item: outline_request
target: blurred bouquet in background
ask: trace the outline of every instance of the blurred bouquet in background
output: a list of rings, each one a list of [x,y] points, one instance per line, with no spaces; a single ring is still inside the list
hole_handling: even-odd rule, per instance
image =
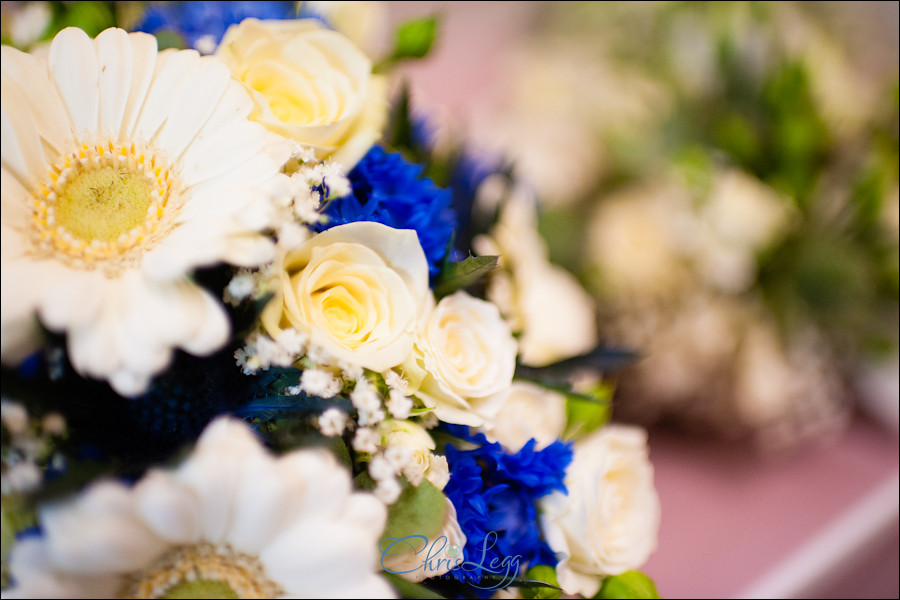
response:
[[[519,166],[535,183],[544,206],[540,227],[550,246],[550,256],[576,273],[598,299],[602,338],[639,351],[643,358],[617,378],[617,417],[642,423],[675,422],[694,430],[754,438],[766,450],[783,448],[840,432],[865,386],[864,375],[880,365],[896,374],[898,323],[898,101],[896,15],[886,3],[844,5],[825,3],[554,3],[543,6],[514,69],[513,92],[485,135],[506,142]],[[883,409],[896,421],[896,396]]]
[[[488,597],[511,586],[529,597],[655,595],[653,583],[637,570],[655,548],[660,511],[643,429],[609,424],[612,389],[601,376],[628,355],[599,347],[593,302],[571,274],[552,264],[538,229],[535,198],[504,164],[482,160],[459,141],[434,145],[427,116],[412,111],[408,92],[391,78],[396,64],[427,55],[438,25],[431,17],[398,26],[389,50],[378,51],[384,20],[372,3],[214,2],[166,3],[36,2],[3,4],[2,119],[2,532],[4,597]]]

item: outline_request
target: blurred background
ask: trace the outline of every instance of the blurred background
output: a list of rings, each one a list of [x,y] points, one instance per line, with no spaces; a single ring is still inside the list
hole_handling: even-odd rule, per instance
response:
[[[428,58],[400,69],[411,86],[413,104],[436,125],[436,134],[467,138],[473,152],[511,160],[519,177],[533,184],[540,203],[539,227],[548,243],[550,259],[572,272],[595,299],[601,340],[640,351],[641,360],[611,377],[616,386],[614,419],[647,426],[663,512],[659,548],[646,567],[664,597],[898,597],[898,250],[898,3],[387,2],[388,24],[431,14],[440,16],[439,40]]]
[[[605,375],[615,387],[614,419],[647,427],[663,513],[658,549],[645,568],[664,598],[900,597],[898,322],[898,240],[900,233],[898,178],[898,69],[900,2],[399,2],[311,3],[374,57],[386,55],[393,27],[414,17],[438,16],[437,42],[425,60],[400,64],[395,83],[408,82],[413,110],[424,119],[437,144],[463,141],[474,162],[509,163],[539,207],[538,223],[550,261],[568,270],[589,294],[599,336],[607,345],[636,350],[639,358],[626,369]],[[53,4],[88,18],[93,3],[3,2],[3,38],[24,47],[41,38]],[[555,309],[546,270],[537,289],[546,313]]]

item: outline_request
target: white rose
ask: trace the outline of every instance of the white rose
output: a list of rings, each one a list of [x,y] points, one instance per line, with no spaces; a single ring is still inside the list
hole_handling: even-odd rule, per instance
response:
[[[536,449],[541,449],[551,444],[562,436],[566,423],[566,401],[563,395],[535,384],[517,381],[501,394],[503,401],[501,408],[495,416],[493,426],[485,432],[488,439],[493,442],[498,442],[510,452],[517,452],[532,438],[536,440]]]
[[[286,255],[279,270],[280,290],[262,313],[262,323],[269,334],[276,338],[282,330],[291,327],[309,336],[310,345],[322,349],[331,359],[381,372],[400,364],[410,354],[415,340],[417,320],[430,296],[427,261],[414,231],[394,229],[375,222],[358,222],[335,227],[317,235]]]
[[[497,412],[502,401],[497,394],[511,385],[516,363],[517,344],[495,304],[471,296],[461,290],[442,299],[431,313],[420,332],[416,344],[416,353],[404,365],[406,373],[417,386],[415,392],[428,406],[434,408],[434,413],[441,421],[480,427]]]
[[[500,255],[501,269],[493,273],[488,288],[488,298],[499,306],[515,331],[522,333],[518,340],[521,363],[532,366],[542,366],[586,352],[596,346],[598,339],[593,300],[571,273],[549,262],[546,244],[537,229],[537,201],[533,194],[521,186],[510,190],[505,182],[496,177],[487,180],[479,189],[479,204],[489,207],[506,198],[499,220],[489,236],[476,237],[475,248],[480,255]]]
[[[382,77],[373,76],[371,60],[344,35],[321,26],[317,21],[308,19],[265,21],[247,19],[228,28],[216,53],[251,94],[255,105],[251,117],[275,133],[315,148],[318,160],[330,156],[349,170],[368,150],[380,136],[387,119],[387,83]]]
[[[541,500],[543,534],[552,550],[564,556],[557,568],[558,582],[566,593],[592,597],[600,588],[600,578],[639,568],[656,548],[660,513],[659,501],[653,482],[653,469],[648,457],[646,432],[636,427],[609,425],[576,444],[573,460],[567,471],[565,481],[568,495],[556,492]]]

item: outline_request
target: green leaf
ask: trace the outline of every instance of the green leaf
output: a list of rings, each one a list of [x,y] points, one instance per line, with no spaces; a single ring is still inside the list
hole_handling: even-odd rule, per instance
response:
[[[420,584],[409,581],[395,574],[389,573],[383,573],[384,576],[398,593],[401,598],[441,599],[445,597],[440,595]]]
[[[415,146],[413,138],[413,124],[411,115],[410,94],[408,81],[403,80],[398,95],[392,104],[387,128],[384,137],[386,143],[395,149],[401,151],[412,152]]]
[[[9,556],[15,541],[17,533],[36,524],[36,518],[32,504],[26,502],[25,497],[18,494],[3,496],[3,500],[0,506],[0,567],[0,582],[4,588],[8,585],[7,569]]]
[[[477,586],[483,589],[502,589],[510,587],[520,588],[524,590],[531,589],[551,589],[560,590],[556,585],[543,581],[526,577],[512,577],[502,574],[483,574]]]
[[[445,265],[435,288],[435,296],[442,297],[451,294],[456,291],[474,284],[498,265],[499,258],[495,256],[481,256],[477,257],[470,257],[460,262],[450,262]]]
[[[531,367],[519,364],[516,369],[516,377],[527,380],[546,384],[555,384],[566,383],[574,372],[587,369],[599,372],[608,372],[617,370],[629,365],[638,359],[639,355],[636,351],[620,348],[609,348],[597,347],[590,352],[541,367]]]
[[[433,45],[437,30],[437,18],[433,16],[409,20],[401,25],[396,29],[393,52],[389,58],[379,63],[375,68],[376,72],[384,71],[394,65],[397,61],[405,59],[417,59],[424,58],[430,51]]]
[[[383,540],[393,540],[402,539],[409,536],[426,536],[430,542],[439,534],[443,527],[446,516],[446,499],[442,492],[427,480],[423,480],[418,486],[413,486],[401,478],[403,490],[398,500],[389,507],[388,522],[383,536]]]
[[[53,23],[45,33],[48,37],[52,37],[65,27],[73,26],[84,30],[90,37],[94,37],[106,29],[116,25],[115,17],[108,3],[99,1],[81,1],[77,2],[58,2],[54,4],[56,9]],[[59,11],[59,7],[63,7],[63,11]]]
[[[659,599],[660,597],[653,581],[644,573],[637,571],[628,571],[619,575],[605,577],[600,589],[594,598],[603,599]]]
[[[607,423],[612,415],[612,405],[613,387],[602,382],[588,392],[578,395],[569,392],[566,396],[567,427],[564,438],[571,439],[580,437],[598,429]]]
[[[555,600],[561,597],[561,591],[558,581],[555,568],[548,565],[536,565],[527,569],[525,577],[531,580],[540,581],[545,583],[553,587],[526,587],[521,590],[522,597],[526,599],[538,599]]]

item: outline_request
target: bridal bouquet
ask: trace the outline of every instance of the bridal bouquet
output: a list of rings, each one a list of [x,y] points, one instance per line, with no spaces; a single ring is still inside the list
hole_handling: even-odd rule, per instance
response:
[[[258,2],[150,3],[55,2],[5,7],[2,49],[2,487],[3,597],[489,597],[508,587],[527,597],[656,597],[653,583],[638,570],[655,547],[660,512],[643,429],[609,423],[612,390],[601,375],[628,355],[598,347],[593,305],[571,275],[550,263],[536,227],[534,196],[506,165],[480,160],[462,144],[435,146],[426,116],[411,112],[409,95],[391,81],[392,65],[427,54],[435,32],[434,18],[400,25],[392,51],[374,60],[361,32],[373,8],[360,4]]]

